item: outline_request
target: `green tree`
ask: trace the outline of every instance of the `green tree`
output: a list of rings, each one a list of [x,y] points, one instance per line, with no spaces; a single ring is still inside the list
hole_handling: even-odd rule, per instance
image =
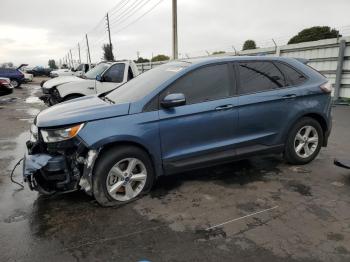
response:
[[[257,48],[256,44],[254,40],[246,40],[243,45],[242,51],[243,49],[243,51],[246,50],[256,49]]]
[[[170,57],[167,56],[162,54],[160,54],[158,55],[154,57],[153,57],[151,61],[154,62],[162,61],[166,61],[170,60]]]
[[[224,54],[227,52],[223,51],[216,51],[211,54],[213,55],[217,55]]]
[[[330,27],[326,26],[315,26],[313,27],[307,28],[301,31],[296,35],[289,40],[288,44],[293,44],[305,42],[314,41],[325,39],[335,38],[340,37],[339,31],[335,29],[331,29]]]
[[[103,44],[102,48],[103,50],[103,60],[106,61],[114,61],[113,49],[113,45],[107,44]]]
[[[150,60],[145,58],[139,57],[138,59],[133,62],[138,63],[145,63],[150,62]]]
[[[49,68],[53,69],[57,69],[58,68],[54,59],[50,59],[48,62]]]

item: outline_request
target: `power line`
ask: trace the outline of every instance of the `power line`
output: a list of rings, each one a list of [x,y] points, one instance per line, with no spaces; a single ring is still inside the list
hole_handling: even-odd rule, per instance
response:
[[[157,6],[161,4],[164,0],[161,0],[159,1],[147,11],[137,18],[128,24],[117,31],[113,33],[118,33],[124,30],[130,26],[136,23],[137,22],[149,13],[154,10]]]
[[[145,3],[147,3],[151,0],[147,0],[140,8],[139,5],[143,3],[143,0],[137,0],[132,4],[134,5],[130,5],[128,9],[124,10],[126,12],[124,12],[110,22],[113,23],[114,23],[121,20],[126,17],[127,20],[133,14],[129,15],[129,14],[134,12],[134,13],[136,12],[145,5]]]
[[[117,13],[119,11],[126,5],[130,2],[130,0],[126,0],[126,3],[125,0],[123,0],[119,3],[125,2],[124,3],[122,6],[118,6],[118,5],[113,8],[112,9],[108,11],[111,15]],[[112,10],[116,8],[119,7],[119,9],[114,10]]]

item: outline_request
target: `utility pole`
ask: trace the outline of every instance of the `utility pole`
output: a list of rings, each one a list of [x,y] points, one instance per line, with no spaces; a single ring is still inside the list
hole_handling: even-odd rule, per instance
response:
[[[172,0],[172,14],[173,38],[173,58],[174,60],[178,59],[178,40],[177,23],[177,0]]]
[[[91,65],[91,58],[89,45],[88,36],[86,33],[86,43],[87,47],[88,61],[89,65]]]
[[[81,64],[81,56],[80,47],[80,43],[78,43],[78,47],[79,59],[79,64]]]
[[[74,65],[72,53],[71,48],[70,50],[70,54],[71,60],[72,68],[74,68]]]
[[[111,35],[110,29],[109,16],[107,12],[106,17],[107,23],[107,27],[109,39],[109,45],[111,54],[113,54],[113,50],[112,46]]]

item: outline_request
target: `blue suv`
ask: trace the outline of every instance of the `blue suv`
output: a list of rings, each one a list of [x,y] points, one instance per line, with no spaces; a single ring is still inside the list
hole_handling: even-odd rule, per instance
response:
[[[116,205],[134,200],[150,190],[157,177],[205,167],[262,154],[283,154],[287,162],[298,165],[308,163],[316,157],[322,146],[326,146],[331,128],[331,95],[332,87],[325,77],[310,67],[294,59],[269,57],[223,57],[176,61],[160,66],[145,73],[107,94],[79,98],[47,109],[38,114],[31,128],[31,139],[27,142],[28,154],[25,158],[24,177],[31,189],[47,194],[83,189],[104,206]]]
[[[24,81],[24,74],[19,71],[19,69],[13,68],[0,68],[0,77],[7,78],[9,78],[12,86],[16,88],[20,87],[20,86]]]

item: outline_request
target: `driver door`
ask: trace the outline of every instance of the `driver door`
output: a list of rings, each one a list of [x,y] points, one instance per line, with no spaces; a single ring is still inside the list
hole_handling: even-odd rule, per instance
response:
[[[96,83],[96,89],[97,93],[102,93],[110,91],[114,89],[123,83],[125,78],[125,69],[126,67],[124,63],[113,64],[102,76],[102,81],[95,81]]]

